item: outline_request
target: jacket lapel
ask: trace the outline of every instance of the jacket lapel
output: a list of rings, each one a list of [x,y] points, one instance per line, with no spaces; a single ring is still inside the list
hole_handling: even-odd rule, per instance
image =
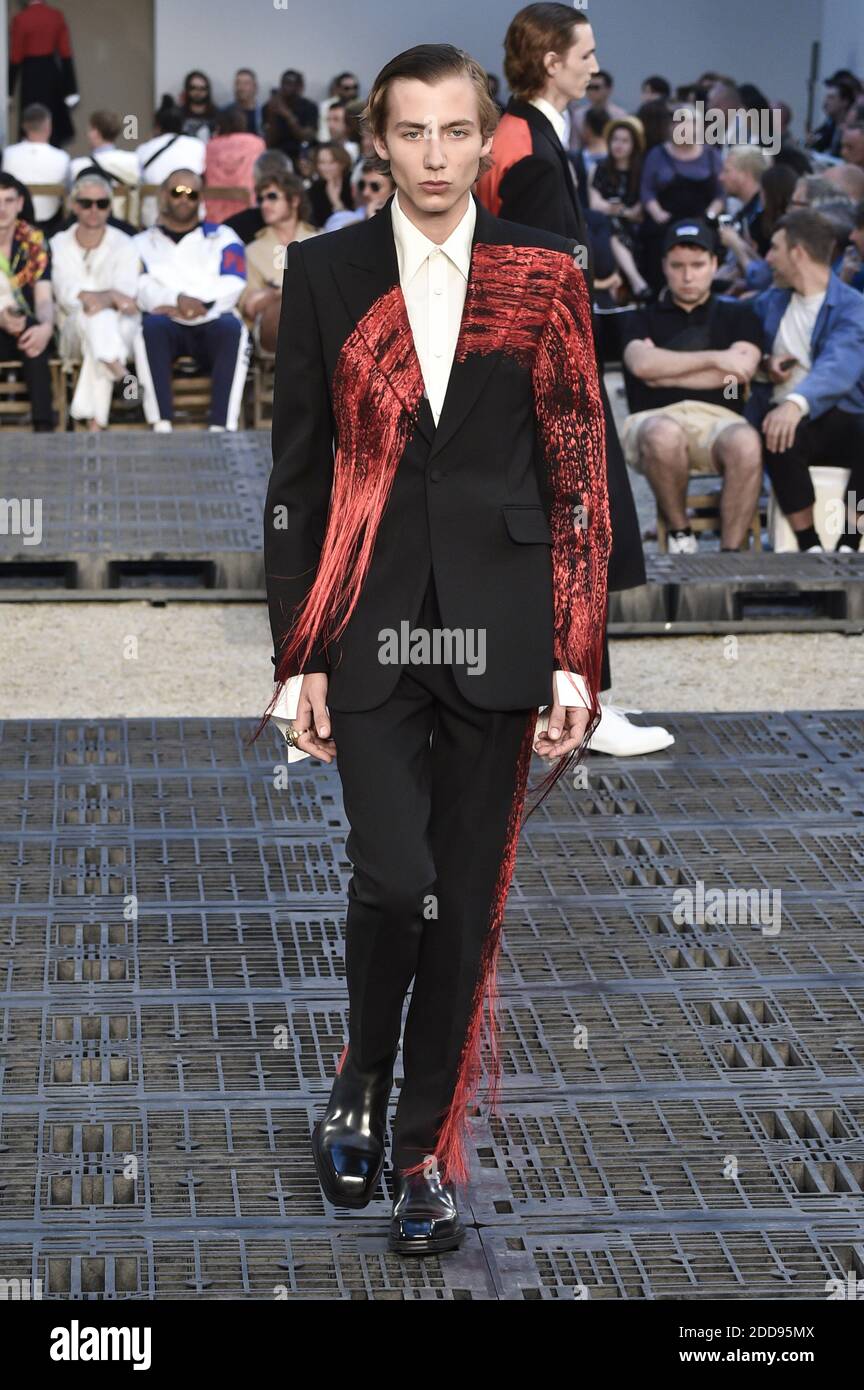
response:
[[[358,327],[375,302],[399,284],[399,270],[390,212],[392,197],[381,211],[363,224],[364,232],[348,260],[333,262],[331,268],[343,300],[354,322]],[[450,440],[469,413],[498,361],[498,353],[481,354],[473,353],[458,361],[462,335],[461,330],[437,429],[427,396],[423,396],[416,426],[431,446],[430,458]],[[474,301],[482,296],[483,286],[479,285],[473,248],[479,243],[498,243],[497,221],[475,198],[476,214],[471,263],[462,320],[463,325]],[[403,313],[402,331],[409,336],[411,352],[415,351],[406,307],[400,291]],[[370,354],[382,370],[381,364],[370,345]]]

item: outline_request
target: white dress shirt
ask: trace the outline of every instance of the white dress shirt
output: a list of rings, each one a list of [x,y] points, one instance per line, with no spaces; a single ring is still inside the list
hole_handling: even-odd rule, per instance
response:
[[[540,96],[530,100],[529,104],[533,106],[548,118],[556,132],[563,146],[567,148],[567,137],[569,133],[569,120],[565,113],[557,109],[547,100]]]
[[[406,215],[401,207],[397,190],[391,205],[393,233],[396,247],[402,291],[427,394],[436,426],[442,409],[459,333],[467,290],[476,213],[475,199],[469,194],[468,208],[454,230],[440,246],[424,235]]]
[[[445,397],[459,334],[467,289],[476,216],[476,203],[469,193],[469,206],[454,230],[440,246],[424,235],[406,215],[400,204],[397,190],[390,205],[401,287],[416,351],[434,420],[437,426]],[[288,678],[273,712],[273,720],[283,731],[296,715],[303,675]],[[589,702],[584,678],[574,674],[577,693],[566,675],[556,676],[559,699],[565,704],[585,707]],[[289,763],[309,755],[286,744],[286,756]]]

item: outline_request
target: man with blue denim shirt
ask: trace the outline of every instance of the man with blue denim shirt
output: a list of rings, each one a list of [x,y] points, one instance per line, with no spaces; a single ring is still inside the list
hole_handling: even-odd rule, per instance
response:
[[[752,301],[764,327],[766,350],[763,363],[768,380],[755,381],[745,410],[746,418],[764,434],[765,465],[779,503],[794,531],[800,551],[822,550],[813,522],[814,491],[808,467],[820,463],[850,468],[846,528],[835,549],[856,552],[859,544],[855,500],[864,494],[864,299],[831,272],[834,229],[815,211],[797,208],[779,221],[767,256],[776,284]]]

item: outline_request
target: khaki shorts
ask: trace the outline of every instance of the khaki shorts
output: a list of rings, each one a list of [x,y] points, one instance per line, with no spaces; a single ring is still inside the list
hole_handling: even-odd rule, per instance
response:
[[[716,439],[729,425],[746,423],[742,415],[728,408],[705,402],[684,400],[671,405],[646,410],[629,415],[624,422],[621,437],[626,463],[637,472],[644,474],[644,466],[641,461],[638,442],[641,425],[650,418],[664,416],[673,420],[680,425],[686,436],[689,468],[692,473],[715,473],[718,465],[712,460],[711,452]]]

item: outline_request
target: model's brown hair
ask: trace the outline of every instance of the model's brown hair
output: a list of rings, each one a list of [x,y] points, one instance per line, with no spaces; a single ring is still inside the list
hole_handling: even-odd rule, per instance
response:
[[[543,60],[546,53],[553,51],[561,56],[574,44],[574,26],[589,24],[588,16],[570,6],[559,3],[534,3],[525,7],[517,13],[509,25],[504,42],[505,53],[504,72],[512,94],[519,99],[527,101],[537,96],[545,87],[548,76]]]
[[[468,77],[474,87],[478,103],[480,132],[484,144],[499,124],[500,112],[490,93],[487,74],[483,67],[465,51],[448,44],[422,44],[400,53],[383,67],[373,82],[362,117],[373,135],[380,140],[385,139],[388,114],[387,102],[390,84],[397,78],[416,79],[431,85],[450,77]],[[493,161],[489,155],[480,157],[478,173],[482,174],[492,167]],[[376,156],[377,168],[390,175],[390,162]]]

